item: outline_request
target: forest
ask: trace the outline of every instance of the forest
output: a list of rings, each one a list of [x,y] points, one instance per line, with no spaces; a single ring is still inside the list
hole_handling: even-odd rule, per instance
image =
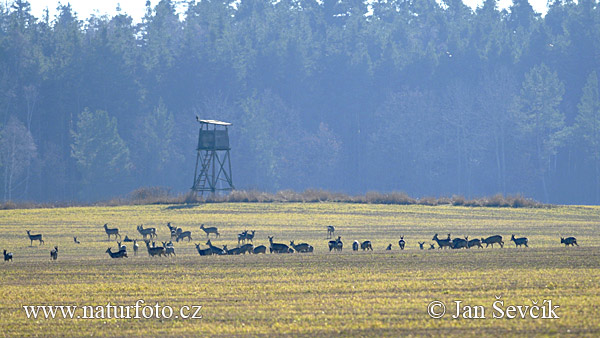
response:
[[[470,198],[498,194],[521,194],[547,203],[600,204],[600,7],[595,0],[551,1],[546,16],[535,12],[526,0],[516,0],[507,10],[499,10],[497,0],[487,0],[474,11],[459,0],[384,0],[365,2],[358,0],[188,1],[184,14],[177,14],[174,1],[146,2],[146,16],[137,24],[125,13],[79,18],[70,5],[59,5],[56,17],[34,17],[28,1],[16,0],[0,5],[0,190],[5,201],[96,201],[127,193],[139,187],[165,186],[177,193],[188,192],[193,182],[198,132],[196,117],[233,122],[229,130],[234,183],[237,188],[271,191],[315,188],[354,194],[370,191],[401,191],[415,197],[460,195]]]

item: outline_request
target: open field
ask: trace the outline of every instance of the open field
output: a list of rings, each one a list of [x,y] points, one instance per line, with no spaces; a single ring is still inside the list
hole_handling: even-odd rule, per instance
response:
[[[141,206],[14,210],[0,211],[0,248],[14,252],[14,262],[0,263],[0,336],[89,336],[164,335],[189,336],[228,335],[274,336],[278,334],[317,336],[483,335],[600,335],[600,207],[559,207],[548,209],[526,209],[405,206],[330,203],[272,204],[208,204],[189,207],[156,205]],[[134,305],[139,298],[150,304],[170,305],[176,312],[184,305],[202,305],[201,319],[27,319],[23,305]],[[108,241],[102,226],[105,222],[132,238],[140,238],[135,226],[140,225],[157,227],[159,240],[169,240],[167,222],[191,231],[194,241],[175,244],[177,258],[149,258],[142,241],[138,256],[134,257],[129,243],[130,258],[112,261],[104,251],[110,246],[116,248],[115,240]],[[316,248],[313,254],[222,256],[199,257],[193,244],[207,242],[200,223],[218,227],[222,237],[212,243],[234,247],[237,243],[236,234],[245,229],[256,229],[255,245],[268,244],[267,235],[274,235],[276,242],[288,244],[290,240],[311,243]],[[500,234],[506,242],[504,249],[418,250],[417,240],[431,243],[433,233],[472,238]],[[510,305],[541,305],[545,299],[559,306],[557,319],[492,319],[495,296],[502,296],[504,310]],[[453,319],[455,299],[466,305],[484,305],[486,319]],[[345,244],[343,253],[328,253],[325,225],[334,225]],[[435,299],[448,304],[448,313],[441,319],[431,319],[426,306]],[[374,252],[351,253],[351,244],[354,239],[373,241]],[[45,245],[30,245],[25,229],[44,234]],[[559,234],[577,237],[580,247],[566,248],[560,244]],[[509,237],[513,234],[529,238],[530,248],[515,248]],[[59,245],[59,260],[50,262],[49,251]],[[399,251],[398,238],[405,235],[406,250]],[[389,242],[393,244],[393,251],[383,251]],[[76,235],[82,244],[73,244]]]

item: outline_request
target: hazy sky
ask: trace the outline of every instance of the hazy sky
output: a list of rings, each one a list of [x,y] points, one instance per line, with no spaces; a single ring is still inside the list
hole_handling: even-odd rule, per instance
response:
[[[72,7],[80,19],[88,18],[92,14],[100,15],[105,14],[114,15],[118,4],[120,4],[121,9],[132,17],[135,22],[140,22],[144,14],[146,0],[103,0],[99,1],[83,0],[62,0],[62,4],[70,3]],[[49,8],[51,19],[56,13],[56,8],[58,4],[58,0],[30,0],[33,14],[38,18],[42,17],[44,9]],[[546,0],[529,0],[533,7],[537,12],[546,13]],[[483,0],[462,0],[469,6],[474,7],[483,3]],[[501,8],[507,7],[513,2],[510,0],[499,0],[499,4]],[[153,6],[159,1],[157,0],[150,1]],[[4,0],[4,2],[12,3],[11,0]]]

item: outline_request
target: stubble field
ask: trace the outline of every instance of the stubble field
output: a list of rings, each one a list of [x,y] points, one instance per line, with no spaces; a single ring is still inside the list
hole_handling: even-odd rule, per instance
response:
[[[401,206],[331,203],[248,204],[236,203],[186,206],[139,206],[9,210],[0,212],[0,248],[14,253],[13,262],[0,263],[0,336],[25,336],[274,336],[278,335],[313,336],[337,336],[464,335],[468,336],[509,335],[563,335],[600,336],[600,238],[599,234],[600,207],[557,207],[545,209],[473,208],[445,206]],[[77,305],[75,316],[82,315],[82,306],[134,306],[139,299],[150,305],[170,306],[177,316],[183,306],[201,306],[201,319],[164,318],[118,319],[63,319],[58,313],[54,319],[27,318],[23,305]],[[267,235],[272,235],[278,243],[307,242],[316,248],[312,254],[221,256],[199,257],[194,242],[205,248],[206,236],[200,229],[200,224],[218,227],[222,237],[212,240],[215,245],[237,246],[236,234],[245,229],[256,230],[254,245],[268,245]],[[117,248],[114,240],[108,241],[102,225],[119,228],[121,235],[141,239],[135,226],[156,227],[159,241],[169,240],[167,222],[192,232],[193,242],[175,243],[176,258],[149,258],[143,242],[135,257],[128,242],[129,259],[111,259],[105,252],[108,247]],[[448,250],[419,250],[417,241],[425,241],[427,249],[435,232],[444,236],[478,238],[498,234],[504,236],[505,248]],[[530,318],[493,318],[501,314],[492,308],[497,296],[503,301],[503,311],[511,305],[531,306],[551,299],[559,319]],[[461,305],[481,305],[485,311],[483,319],[455,318],[455,300],[462,301]],[[344,243],[343,253],[328,252],[326,225],[333,225]],[[428,304],[436,299],[447,304],[447,314],[439,320],[428,316]],[[353,240],[372,240],[374,252],[351,252]],[[509,240],[512,233],[529,238],[529,248],[516,248]],[[45,245],[31,245],[25,230],[43,234]],[[559,235],[577,237],[580,247],[563,247]],[[56,244],[59,248],[59,260],[51,262],[49,252]],[[400,252],[397,240],[405,235],[406,249]],[[82,244],[74,244],[72,236],[77,236]],[[389,242],[393,245],[392,251],[384,251]]]

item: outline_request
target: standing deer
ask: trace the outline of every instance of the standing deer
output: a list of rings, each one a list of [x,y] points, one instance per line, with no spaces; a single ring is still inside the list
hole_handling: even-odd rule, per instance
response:
[[[246,230],[241,233],[237,235],[238,239],[238,245],[239,247],[240,243],[244,243],[247,239],[248,231]]]
[[[335,230],[334,226],[327,226],[327,239],[329,239],[333,237],[334,236]]]
[[[133,244],[134,256],[137,256],[138,248],[139,250],[139,245],[137,244],[137,240],[133,240]]]
[[[449,235],[447,239],[440,240],[438,237],[438,234],[436,233],[432,239],[432,240],[436,241],[439,247],[439,249],[449,247],[451,247],[452,242]]]
[[[467,244],[467,248],[469,249],[471,247],[478,246],[479,248],[483,248],[482,243],[481,245],[481,240],[476,238],[476,239],[469,240]]]
[[[145,240],[146,238],[146,236],[150,236],[151,239],[157,237],[156,230],[155,228],[143,228],[143,225],[138,225],[137,228],[138,232],[142,235]]]
[[[6,250],[4,250],[4,261],[12,261],[13,259],[13,254],[12,252],[8,252],[8,254]]]
[[[398,243],[401,250],[404,250],[405,246],[404,236],[401,236],[401,238]]]
[[[452,249],[456,249],[467,248],[468,244],[468,236],[463,239],[464,238],[457,238],[453,239],[451,243],[452,243],[451,247]]]
[[[338,251],[342,251],[343,247],[343,243],[341,240],[341,236],[337,236],[339,237],[335,240],[329,241],[329,251],[333,250]]]
[[[491,236],[484,239],[482,237],[481,242],[485,244],[486,244],[486,248],[490,245],[491,245],[493,249],[493,244],[498,244],[503,248],[504,241],[503,243],[502,238],[502,236],[498,235],[493,235],[495,236]]]
[[[361,248],[363,251],[368,250],[369,250],[373,251],[371,241],[368,240],[361,243]]]
[[[165,249],[165,254],[166,256],[170,256],[172,255],[176,256],[174,249],[173,243],[172,242],[166,243],[168,242],[162,242]]]
[[[360,243],[356,240],[355,240],[352,245],[353,252],[354,251],[358,251],[360,246]],[[331,243],[333,242],[334,247],[335,245],[335,241],[330,241],[330,252],[332,248],[332,247]]]
[[[246,232],[246,241],[249,241],[253,243],[253,239],[255,234],[255,230],[252,230],[250,234],[250,232]]]
[[[515,244],[516,247],[523,245],[526,247],[528,247],[528,238],[524,237],[520,238],[515,238],[515,237],[514,233],[511,238],[511,239]]]
[[[569,245],[573,246],[575,245],[579,246],[575,237],[569,237],[565,238],[561,237],[561,244],[565,244],[565,246],[569,246]]]
[[[212,232],[213,235],[214,233],[217,239],[220,235],[220,234],[217,227],[210,227],[206,228],[205,229],[204,224],[201,224],[200,230],[201,229],[206,233],[207,237],[207,239]]]
[[[119,238],[121,238],[121,234],[120,236],[119,232],[118,228],[108,228],[107,223],[103,226],[108,237],[108,240],[110,240],[110,236],[113,235],[115,236],[115,241],[117,236],[119,236]]]
[[[179,242],[177,241],[182,240],[187,237],[188,238],[188,242],[190,242],[192,238],[191,237],[191,231],[186,231],[182,232],[177,235],[176,242]]]
[[[287,245],[280,243],[274,243],[273,240],[273,236],[268,236],[269,241],[270,245],[270,253],[292,253],[293,251]]]
[[[50,254],[51,260],[57,260],[58,251],[58,247],[56,245],[53,250],[50,251]]]
[[[160,257],[165,255],[165,249],[164,247],[160,247],[150,246],[150,243],[147,239],[145,242],[149,256],[153,257],[157,255]]]
[[[28,236],[30,240],[30,246],[32,246],[32,242],[35,240],[39,241],[39,243],[40,245],[44,243],[43,239],[42,238],[42,234],[38,234],[32,235],[30,234],[30,230],[26,230]]]

